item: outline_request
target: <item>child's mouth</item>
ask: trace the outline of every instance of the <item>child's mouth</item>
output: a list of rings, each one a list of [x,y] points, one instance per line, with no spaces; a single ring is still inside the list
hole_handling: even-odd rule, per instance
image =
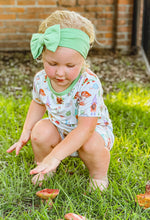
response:
[[[63,82],[65,80],[63,79],[57,79],[58,82]]]

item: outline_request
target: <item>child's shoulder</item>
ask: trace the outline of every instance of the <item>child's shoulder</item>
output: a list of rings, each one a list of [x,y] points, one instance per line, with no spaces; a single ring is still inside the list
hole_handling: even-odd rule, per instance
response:
[[[44,69],[41,70],[35,74],[34,79],[37,80],[46,80],[47,76]]]
[[[92,70],[87,68],[81,75],[79,81],[79,85],[78,89],[79,88],[82,90],[87,90],[87,91],[91,89],[99,90],[103,91],[102,86],[102,85],[99,78]]]
[[[98,77],[91,69],[87,68],[86,68],[84,72],[82,73],[83,77],[84,77],[95,80],[99,80]]]
[[[46,75],[45,70],[43,69],[41,70],[35,74],[35,77],[41,77],[45,75]]]
[[[96,75],[91,69],[87,68],[86,68],[84,72],[85,73],[89,75],[89,76],[98,77]]]
[[[81,75],[80,80],[83,84],[83,81],[85,85],[85,83],[89,84],[89,82],[94,82],[92,83],[96,82],[100,83],[100,81],[98,77],[91,69],[88,68],[86,69],[85,70]]]

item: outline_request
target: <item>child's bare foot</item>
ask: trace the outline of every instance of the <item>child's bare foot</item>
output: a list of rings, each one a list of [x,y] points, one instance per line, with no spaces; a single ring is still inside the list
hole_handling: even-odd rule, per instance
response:
[[[33,176],[35,177],[32,178],[32,182],[34,185],[37,184],[41,187],[44,180],[45,180],[49,177],[52,177],[53,176],[55,172],[50,172],[52,173],[42,174],[44,173],[39,173]]]
[[[104,190],[106,190],[109,184],[107,176],[102,179],[95,179],[91,178],[90,181],[90,185],[89,185],[91,189],[96,190],[94,189],[99,188],[101,192]]]

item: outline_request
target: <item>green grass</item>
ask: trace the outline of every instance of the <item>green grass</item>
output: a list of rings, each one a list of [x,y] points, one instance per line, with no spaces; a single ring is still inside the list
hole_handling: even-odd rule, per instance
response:
[[[88,171],[79,158],[66,158],[59,167],[56,175],[52,178],[44,182],[42,188],[60,188],[60,193],[56,199],[53,207],[50,211],[47,205],[43,204],[35,194],[41,188],[32,185],[29,173],[30,169],[34,167],[33,160],[34,160],[30,142],[21,150],[20,154],[16,158],[15,153],[7,154],[6,150],[19,138],[29,105],[30,101],[30,95],[25,92],[19,98],[0,96],[0,144],[1,148],[0,161],[0,217],[5,220],[28,219],[45,220],[49,219],[53,220],[61,218],[68,212],[72,212],[86,216],[89,219],[97,220],[106,219],[104,220],[118,219],[145,220],[150,219],[150,208],[144,210],[135,203],[135,198],[136,194],[144,193],[146,181],[150,178],[149,168],[150,162],[150,90],[148,86],[144,85],[137,85],[129,82],[117,84],[118,90],[111,93],[105,96],[105,102],[108,107],[114,128],[115,139],[115,143],[111,153],[111,160],[109,170],[109,176],[110,184],[108,190],[102,194],[97,190],[90,193],[87,191],[89,178]]]

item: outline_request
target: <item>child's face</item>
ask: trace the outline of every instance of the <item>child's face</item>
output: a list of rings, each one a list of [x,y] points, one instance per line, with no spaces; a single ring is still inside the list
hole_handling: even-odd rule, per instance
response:
[[[50,79],[51,80],[51,84],[53,88],[56,92],[61,92],[63,91],[70,86],[73,81],[77,78],[80,72],[84,62],[84,58],[76,51],[72,49],[63,47],[58,47],[56,51],[54,52],[50,51],[46,49],[43,53],[43,63],[45,71],[47,75]]]

